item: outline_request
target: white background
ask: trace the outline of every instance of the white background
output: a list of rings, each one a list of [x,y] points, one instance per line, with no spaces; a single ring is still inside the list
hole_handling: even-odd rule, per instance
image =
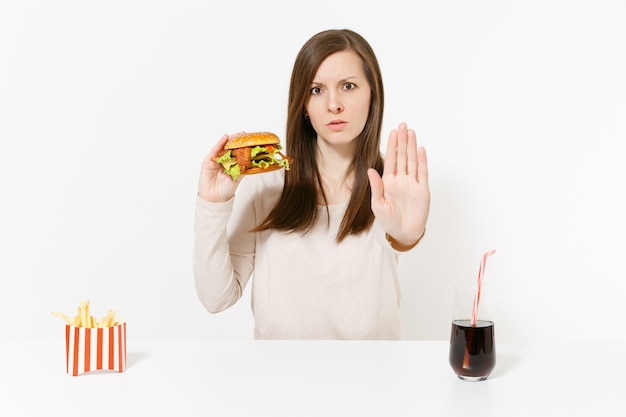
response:
[[[231,309],[215,316],[204,311],[195,294],[191,266],[193,208],[200,162],[221,134],[245,130],[270,130],[284,136],[288,82],[293,61],[301,45],[314,33],[329,28],[352,28],[366,37],[377,53],[385,80],[386,106],[384,136],[402,120],[414,128],[428,153],[432,204],[427,236],[416,250],[401,257],[402,309],[408,339],[448,339],[453,284],[475,282],[482,253],[497,250],[487,263],[485,282],[497,288],[497,337],[510,340],[591,339],[625,339],[621,329],[626,289],[624,267],[624,156],[626,131],[626,3],[618,1],[320,1],[304,3],[273,1],[77,1],[3,2],[0,8],[0,319],[4,325],[0,340],[15,336],[60,336],[64,322],[50,314],[54,309],[73,315],[80,300],[90,300],[94,315],[100,316],[113,307],[128,324],[131,337],[252,338],[249,292]]]

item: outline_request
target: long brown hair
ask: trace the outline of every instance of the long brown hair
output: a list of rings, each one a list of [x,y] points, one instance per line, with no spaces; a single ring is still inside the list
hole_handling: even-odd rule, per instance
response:
[[[304,44],[297,55],[292,72],[289,93],[286,133],[286,151],[294,161],[290,170],[285,171],[284,186],[280,199],[265,219],[255,230],[275,229],[289,231],[310,231],[318,218],[317,204],[327,205],[326,197],[323,191],[322,182],[316,159],[317,135],[310,122],[305,116],[305,106],[310,96],[310,87],[319,66],[330,55],[341,51],[352,50],[360,56],[371,91],[371,97],[368,118],[363,130],[357,140],[357,149],[349,170],[354,174],[354,181],[350,200],[336,238],[339,243],[348,235],[357,234],[369,228],[375,219],[371,208],[371,191],[367,174],[367,168],[374,168],[382,175],[383,160],[380,150],[380,139],[384,102],[383,82],[377,58],[368,42],[356,32],[346,29],[334,29],[317,33]]]

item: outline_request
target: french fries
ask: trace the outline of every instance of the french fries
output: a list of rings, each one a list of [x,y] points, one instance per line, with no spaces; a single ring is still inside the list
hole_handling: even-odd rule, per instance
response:
[[[52,315],[61,318],[66,321],[69,325],[77,327],[100,328],[112,327],[118,325],[122,322],[117,318],[115,310],[109,309],[105,315],[99,320],[98,320],[91,315],[90,308],[90,301],[81,301],[77,310],[77,314],[73,317],[70,317],[58,311],[53,311]]]

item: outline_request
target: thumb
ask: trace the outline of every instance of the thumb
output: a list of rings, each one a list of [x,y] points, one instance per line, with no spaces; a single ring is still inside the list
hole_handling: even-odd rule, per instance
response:
[[[370,167],[367,172],[368,177],[370,184],[372,196],[372,206],[376,202],[380,201],[383,197],[383,183],[382,179],[376,170]]]

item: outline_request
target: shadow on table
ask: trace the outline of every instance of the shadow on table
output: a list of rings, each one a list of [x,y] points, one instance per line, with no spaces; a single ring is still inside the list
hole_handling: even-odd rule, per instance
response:
[[[132,352],[127,352],[126,360],[126,364],[127,368],[131,368],[148,357],[149,357],[149,353],[143,352],[134,351]]]
[[[517,356],[511,355],[498,355],[497,358],[496,365],[494,369],[488,379],[495,379],[504,375],[516,366],[520,362],[521,358]]]

